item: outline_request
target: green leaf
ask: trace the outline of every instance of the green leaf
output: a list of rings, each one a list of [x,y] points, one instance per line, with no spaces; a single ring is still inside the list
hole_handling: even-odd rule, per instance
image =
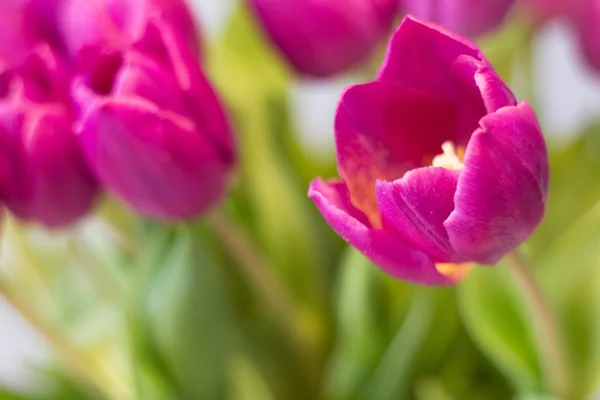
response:
[[[236,344],[234,317],[224,273],[224,266],[214,251],[215,246],[206,230],[201,226],[194,233],[188,227],[181,227],[176,230],[174,239],[163,258],[162,264],[155,274],[148,292],[147,318],[149,327],[157,350],[167,368],[187,399],[205,399],[220,398],[224,396],[229,358]]]
[[[567,348],[571,357],[571,399],[586,398],[596,391],[600,385],[600,314],[600,257],[598,253],[600,246],[600,203],[553,242],[553,246],[549,248],[539,258],[540,276],[561,322]]]
[[[230,385],[232,392],[229,398],[231,400],[276,400],[263,378],[253,364],[244,357],[240,355],[233,359],[231,371],[231,381]]]
[[[382,317],[381,307],[383,286],[383,274],[374,265],[355,249],[349,247],[340,265],[340,275],[337,290],[335,309],[337,328],[337,333],[334,349],[328,367],[326,378],[326,390],[333,399],[345,399],[353,395],[375,367],[383,351],[387,337],[386,322]]]
[[[533,329],[527,313],[527,309],[518,290],[512,281],[508,269],[500,264],[493,268],[481,267],[474,270],[460,285],[458,289],[459,297],[459,309],[462,320],[469,334],[479,347],[511,381],[518,390],[533,390],[539,388],[541,384],[541,375]]]
[[[413,384],[412,376],[414,372],[413,365],[418,359],[419,352],[422,348],[431,329],[436,312],[436,296],[435,289],[427,288],[418,288],[410,308],[408,315],[390,344],[376,369],[361,390],[359,398],[363,399],[394,400],[407,398],[412,395]]]

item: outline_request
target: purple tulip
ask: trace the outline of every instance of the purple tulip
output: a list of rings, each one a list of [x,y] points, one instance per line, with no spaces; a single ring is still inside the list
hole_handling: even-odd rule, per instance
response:
[[[198,36],[194,20],[191,15],[184,0],[62,0],[58,3],[57,12],[58,24],[64,38],[68,52],[73,56],[86,46],[93,45],[106,45],[121,49],[140,39],[143,34],[148,21],[154,18],[161,18],[175,30],[194,51],[199,50]]]
[[[97,185],[86,165],[73,131],[74,114],[69,97],[69,77],[65,68],[47,45],[36,49],[17,67],[0,71],[0,193],[2,199],[13,213],[22,219],[37,221],[49,227],[57,227],[67,225],[87,212],[91,206],[97,190]]]
[[[36,46],[42,42],[51,42],[53,45],[58,44],[59,37],[51,32],[50,21],[46,18],[51,16],[45,14],[52,6],[56,0],[2,0],[0,3],[0,64],[7,64],[11,65],[22,62],[23,58],[33,51]]]
[[[459,34],[471,37],[482,35],[498,27],[503,21],[514,0],[402,0],[403,10],[407,13],[423,19],[437,23]]]
[[[519,104],[475,45],[433,24],[427,24],[408,17],[402,23],[391,39],[385,60],[375,81],[348,88],[342,96],[337,110],[335,126],[338,167],[342,180],[324,181],[317,179],[310,186],[309,195],[335,231],[388,273],[400,279],[426,284],[452,284],[462,277],[472,263],[493,264],[529,237],[544,215],[548,186],[548,159],[544,140],[534,112],[525,101]]]
[[[268,34],[296,70],[302,74],[320,77],[333,75],[355,66],[367,58],[387,34],[396,15],[398,0],[333,0],[329,1],[315,0],[248,0],[251,6]]]
[[[123,52],[112,49],[87,48],[82,53],[82,69],[87,72],[73,83],[73,94],[81,108],[82,120],[79,132],[79,139],[89,163],[103,184],[132,207],[147,216],[162,219],[188,218],[200,213],[221,199],[227,187],[227,176],[235,161],[235,149],[230,127],[217,97],[199,67],[196,56],[169,25],[157,20],[149,25],[142,39]]]

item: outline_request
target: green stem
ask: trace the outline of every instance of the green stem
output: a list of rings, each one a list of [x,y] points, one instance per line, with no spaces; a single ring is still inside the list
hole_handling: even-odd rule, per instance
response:
[[[516,249],[505,257],[514,281],[519,288],[530,310],[536,333],[547,383],[551,390],[560,398],[564,398],[568,392],[568,366],[565,348],[561,332],[551,307],[537,281],[528,262]]]
[[[224,212],[219,210],[206,217],[208,222],[219,239],[235,262],[240,271],[252,286],[262,302],[269,310],[281,327],[298,346],[299,350],[305,348],[300,328],[295,318],[297,314],[294,302],[289,296],[282,283],[273,272],[271,267],[252,243],[243,230],[238,227]]]

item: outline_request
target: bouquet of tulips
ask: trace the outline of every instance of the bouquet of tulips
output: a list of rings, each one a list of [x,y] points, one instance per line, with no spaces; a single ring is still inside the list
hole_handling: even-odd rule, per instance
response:
[[[585,400],[600,391],[600,189],[600,124],[592,124],[569,142],[554,142],[537,116],[531,57],[534,34],[551,20],[560,19],[571,25],[587,65],[600,71],[600,6],[593,0],[247,0],[236,3],[223,33],[209,39],[184,0],[0,0],[0,200],[5,209],[0,264],[0,296],[43,336],[53,354],[47,362],[30,366],[36,377],[26,389],[0,388],[0,399],[213,400],[397,400]],[[293,86],[308,78],[318,82],[337,75],[346,81],[326,135],[335,141],[335,154],[321,155],[301,144],[290,98]]]

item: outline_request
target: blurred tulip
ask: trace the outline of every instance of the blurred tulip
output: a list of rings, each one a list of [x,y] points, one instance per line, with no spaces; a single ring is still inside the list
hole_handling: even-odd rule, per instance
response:
[[[163,21],[157,20],[149,25],[142,39],[127,50],[120,52],[113,49],[87,48],[82,52],[82,69],[86,72],[73,83],[73,94],[81,109],[82,119],[79,136],[86,158],[103,184],[135,209],[151,218],[176,219],[194,216],[221,199],[227,186],[227,176],[235,161],[235,149],[230,127],[218,99],[199,67],[197,59],[175,31]]]
[[[337,233],[391,275],[401,279],[427,284],[448,284],[458,281],[469,269],[471,263],[493,264],[529,237],[544,215],[548,186],[548,161],[546,147],[534,112],[525,101],[519,104],[475,45],[437,26],[406,18],[391,39],[386,58],[375,81],[350,87],[342,96],[336,115],[335,127],[338,167],[342,179],[325,182],[319,179],[312,182],[308,193],[327,221]]]
[[[44,11],[48,11],[48,7],[56,0],[2,0],[0,3],[0,63],[12,64],[21,62],[25,56],[31,52],[35,46],[41,42],[46,41],[54,42],[58,39],[56,35],[52,35],[48,30],[49,26],[45,18]]]
[[[0,72],[0,188],[2,199],[13,213],[22,219],[37,221],[49,227],[65,226],[83,215],[91,207],[97,188],[96,184],[86,165],[73,131],[74,114],[69,99],[69,77],[65,68],[47,45],[42,45],[30,54],[20,66]]]
[[[369,56],[388,32],[396,15],[398,0],[333,0],[329,1],[315,0],[249,0],[249,3],[269,36],[297,71],[303,74],[321,77],[337,74],[357,65]]]
[[[69,53],[74,57],[85,45],[107,45],[121,49],[135,41],[140,39],[143,34],[148,21],[154,18],[159,17],[172,27],[194,51],[198,50],[199,46],[195,22],[188,9],[184,0],[59,0],[57,11],[59,28],[64,38]]]
[[[535,18],[543,22],[555,17],[563,18],[572,25],[578,38],[582,53],[589,65],[596,70],[600,72],[600,1],[596,0],[525,0],[530,9],[534,13]]]
[[[437,23],[459,34],[471,37],[475,37],[486,33],[498,27],[503,21],[514,0],[402,0],[403,11],[422,19]]]

